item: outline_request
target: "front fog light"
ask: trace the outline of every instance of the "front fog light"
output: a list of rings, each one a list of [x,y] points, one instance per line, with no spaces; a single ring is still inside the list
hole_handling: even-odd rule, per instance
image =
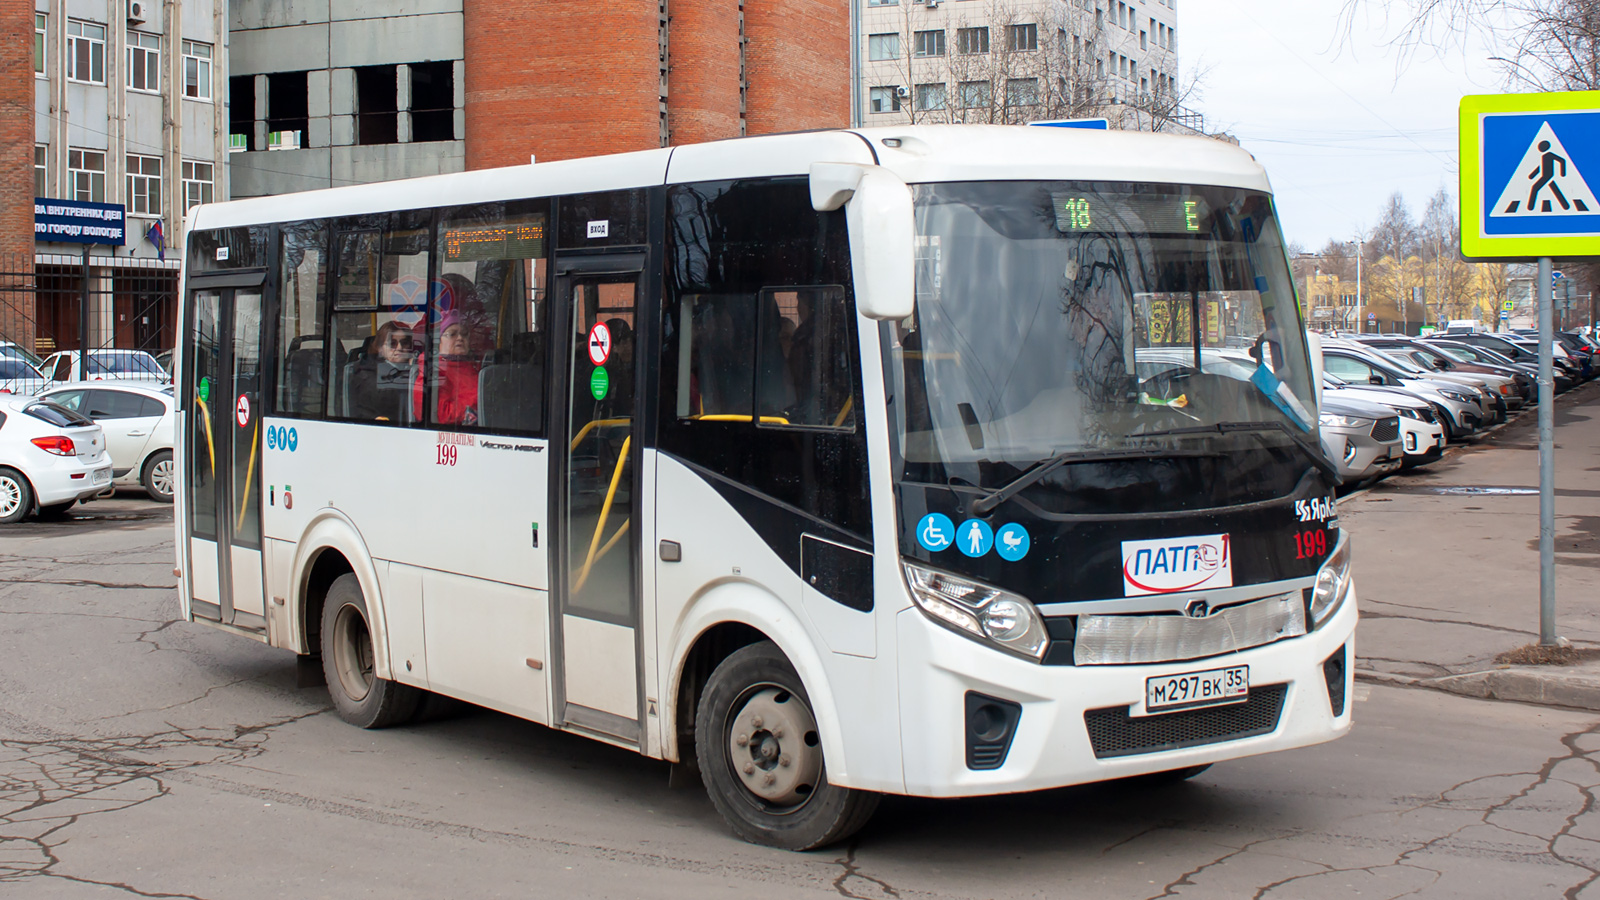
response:
[[[1313,629],[1318,627],[1338,610],[1349,593],[1352,584],[1350,542],[1348,535],[1342,535],[1338,544],[1319,570],[1313,590],[1310,606],[1310,616]]]
[[[930,618],[967,636],[1036,661],[1041,658],[1048,644],[1048,636],[1042,618],[1033,604],[1026,599],[994,587],[904,561],[903,566],[913,599],[919,609]]]

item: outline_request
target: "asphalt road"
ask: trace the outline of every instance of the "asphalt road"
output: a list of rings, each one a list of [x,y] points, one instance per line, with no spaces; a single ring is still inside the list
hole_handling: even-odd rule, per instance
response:
[[[133,498],[84,506],[69,519],[0,530],[0,898],[325,898],[628,897],[1082,897],[1089,898],[1600,897],[1600,817],[1593,813],[1600,718],[1592,714],[1462,698],[1424,690],[1357,684],[1354,733],[1334,744],[1217,766],[1189,784],[1154,790],[1112,785],[963,801],[887,799],[873,823],[849,845],[802,855],[753,847],[733,839],[699,789],[669,788],[666,765],[498,714],[461,707],[409,727],[371,733],[346,726],[330,712],[323,689],[297,689],[292,655],[175,619],[170,509]]]

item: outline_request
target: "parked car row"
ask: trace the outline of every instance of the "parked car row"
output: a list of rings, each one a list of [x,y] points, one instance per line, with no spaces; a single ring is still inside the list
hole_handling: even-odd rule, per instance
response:
[[[0,343],[0,524],[15,522],[29,515],[58,515],[76,503],[110,495],[117,487],[140,488],[154,500],[171,503],[175,486],[173,451],[176,422],[176,404],[169,377],[149,354],[135,350],[90,350],[88,380],[79,378],[77,352],[65,351],[46,358],[42,372],[22,347]]]
[[[1324,378],[1320,428],[1323,445],[1348,485],[1363,485],[1403,468],[1424,465],[1441,457],[1445,445],[1467,440],[1537,402],[1538,339],[1523,334],[1470,332],[1412,338],[1401,335],[1326,335],[1321,338]],[[1556,393],[1595,377],[1600,346],[1584,335],[1558,333],[1553,356]]]

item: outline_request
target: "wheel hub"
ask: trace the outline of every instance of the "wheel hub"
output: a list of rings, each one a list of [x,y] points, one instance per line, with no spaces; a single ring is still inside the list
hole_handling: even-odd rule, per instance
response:
[[[373,672],[371,638],[364,617],[354,606],[346,605],[339,612],[335,621],[334,646],[336,671],[343,690],[350,699],[358,703],[366,697],[373,684]]]
[[[0,478],[0,516],[8,516],[14,513],[19,506],[21,493],[19,485],[12,479],[8,477]]]
[[[729,735],[729,757],[738,776],[749,791],[766,802],[778,805],[794,805],[805,802],[817,785],[822,770],[822,755],[816,732],[815,720],[803,701],[793,693],[778,687],[765,687],[751,694],[733,717]]]

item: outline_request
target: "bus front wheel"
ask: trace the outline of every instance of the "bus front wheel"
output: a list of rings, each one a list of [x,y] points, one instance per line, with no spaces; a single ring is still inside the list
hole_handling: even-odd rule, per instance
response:
[[[879,794],[841,787],[828,783],[817,727],[804,687],[790,662],[771,641],[761,641],[734,652],[715,668],[700,698],[696,718],[696,756],[711,801],[740,837],[754,843],[799,851],[823,846],[846,838],[864,826],[878,804]]]
[[[374,673],[375,651],[367,605],[357,577],[351,572],[334,579],[325,600],[322,616],[320,641],[324,674],[338,715],[347,722],[363,728],[383,728],[409,720],[416,710],[422,692],[414,687],[376,677]]]

